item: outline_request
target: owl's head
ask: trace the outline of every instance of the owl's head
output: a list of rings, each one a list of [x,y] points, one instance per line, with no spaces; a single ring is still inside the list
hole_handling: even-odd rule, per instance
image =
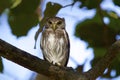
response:
[[[65,29],[65,22],[64,18],[54,17],[50,17],[52,18],[48,18],[45,24],[45,29],[51,29],[55,31],[57,29]]]

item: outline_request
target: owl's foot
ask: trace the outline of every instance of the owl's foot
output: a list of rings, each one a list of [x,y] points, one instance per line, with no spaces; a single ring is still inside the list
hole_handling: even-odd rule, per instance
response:
[[[61,64],[59,63],[55,63],[56,66],[61,66]]]
[[[56,66],[61,66],[61,64],[60,63],[56,63],[52,61],[52,64]]]

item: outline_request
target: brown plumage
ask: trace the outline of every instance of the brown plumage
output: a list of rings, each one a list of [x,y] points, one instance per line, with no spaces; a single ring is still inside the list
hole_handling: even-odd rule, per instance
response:
[[[41,40],[40,44],[45,61],[46,60],[51,63],[55,65],[62,66],[66,66],[68,62],[70,47],[69,38],[67,33],[65,29],[65,22],[64,18],[54,17],[50,17],[52,18],[48,18],[45,24],[44,29],[42,33]]]

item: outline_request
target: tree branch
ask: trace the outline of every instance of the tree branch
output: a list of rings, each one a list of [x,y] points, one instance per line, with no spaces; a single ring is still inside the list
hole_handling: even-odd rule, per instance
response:
[[[31,70],[36,72],[40,74],[47,75],[45,76],[51,77],[51,76],[55,78],[57,80],[87,80],[87,78],[83,75],[81,75],[72,69],[62,67],[54,66],[51,64],[43,60],[39,59],[39,58],[28,53],[15,47],[4,41],[0,39],[0,56],[1,56],[20,65]]]
[[[51,76],[55,78],[55,80],[96,80],[94,79],[101,75],[102,75],[104,71],[116,57],[116,56],[120,51],[120,40],[115,42],[110,48],[104,57],[99,61],[98,62],[93,68],[86,72],[80,74],[76,71],[71,68],[72,69],[68,68],[55,66],[51,64],[50,63],[40,59],[39,58],[28,53],[13,46],[0,39],[0,56],[1,56],[20,65],[31,70],[36,72],[40,74],[47,75],[45,76],[51,77]]]
[[[30,54],[15,47],[4,41],[0,39],[0,56],[4,57],[5,58],[18,64],[22,66],[31,70],[36,71],[36,72],[45,74],[47,71],[45,71],[49,68],[50,64],[47,64],[49,63],[45,61],[40,59],[37,57]],[[40,67],[42,68],[37,68]],[[41,71],[42,69],[42,73]]]
[[[97,63],[94,67],[85,73],[84,74],[89,77],[90,80],[94,80],[101,75],[103,75],[104,72],[106,68],[108,68],[111,63],[116,57],[120,52],[120,40],[119,40],[115,42],[107,51],[105,56],[99,61]]]

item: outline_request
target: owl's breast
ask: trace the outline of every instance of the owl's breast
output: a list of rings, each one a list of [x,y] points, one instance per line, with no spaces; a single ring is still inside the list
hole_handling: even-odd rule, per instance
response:
[[[59,47],[56,45],[60,44],[62,48],[62,45],[64,45],[64,40],[62,36],[57,36],[59,35],[53,34],[52,33],[48,35],[48,40],[50,47],[54,48]]]
[[[55,34],[49,34],[48,39],[49,45],[52,49],[54,47],[55,43]]]

